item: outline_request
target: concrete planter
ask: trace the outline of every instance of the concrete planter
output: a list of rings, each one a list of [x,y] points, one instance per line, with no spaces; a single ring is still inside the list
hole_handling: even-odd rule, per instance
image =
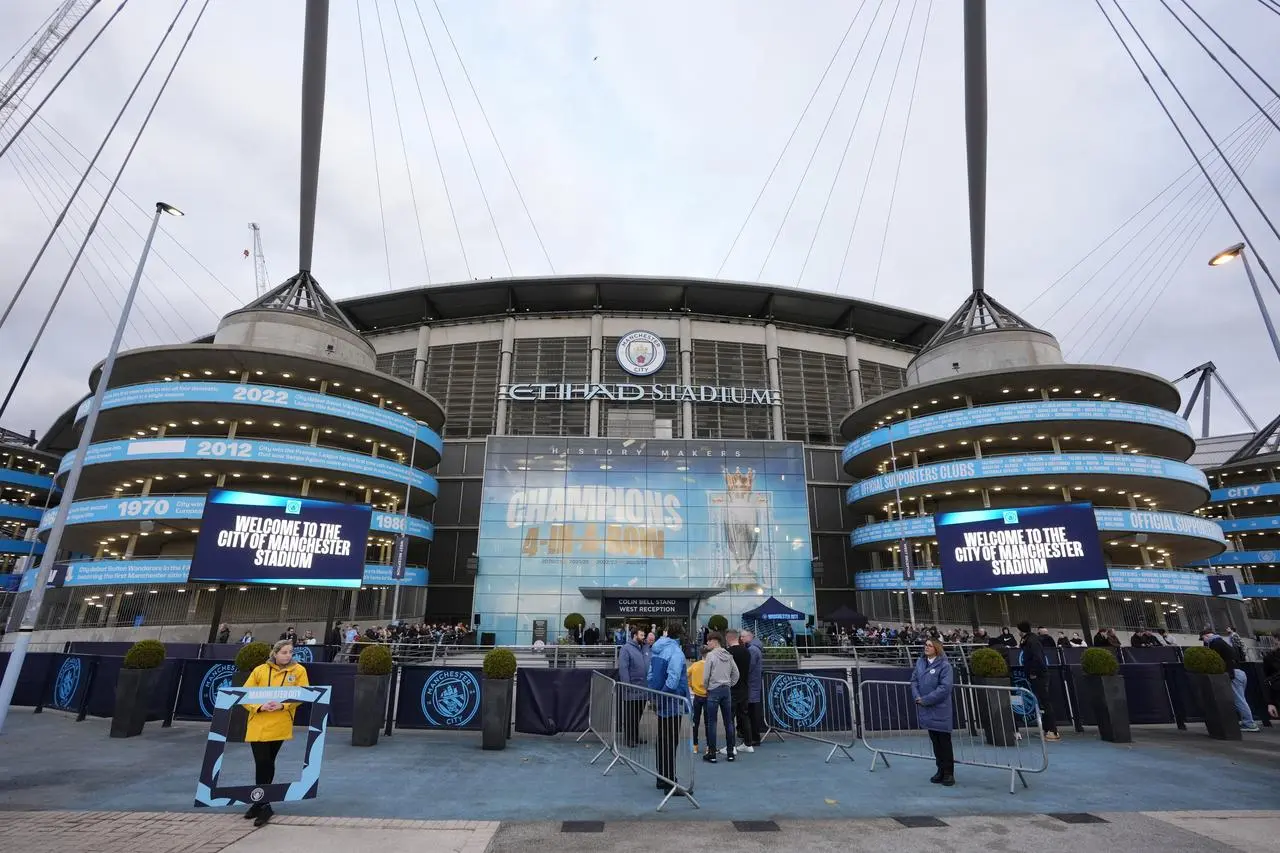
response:
[[[152,694],[159,679],[160,669],[121,669],[117,677],[115,705],[110,730],[110,738],[125,738],[138,736],[143,732]]]
[[[1126,691],[1123,676],[1119,675],[1110,676],[1084,675],[1081,679],[1079,694],[1081,702],[1089,708],[1097,721],[1099,733],[1102,740],[1117,743],[1128,743],[1132,742]]]
[[[1222,740],[1241,740],[1242,736],[1228,674],[1212,675],[1188,672],[1188,676],[1192,691],[1196,697],[1203,713],[1205,725],[1210,737]]]
[[[505,748],[510,732],[511,707],[513,691],[513,679],[493,679],[485,678],[482,685],[481,704],[482,730],[482,748],[486,750],[500,750]]]
[[[1015,745],[1017,741],[1017,732],[1009,694],[1002,691],[974,690],[978,722],[983,732],[985,742],[989,745],[1005,747]],[[983,677],[973,676],[970,681],[973,685],[1009,688],[1011,682],[1009,677]]]
[[[376,746],[386,718],[387,699],[391,680],[391,675],[356,675],[354,683],[353,708],[353,719],[351,740],[352,746],[363,747]]]

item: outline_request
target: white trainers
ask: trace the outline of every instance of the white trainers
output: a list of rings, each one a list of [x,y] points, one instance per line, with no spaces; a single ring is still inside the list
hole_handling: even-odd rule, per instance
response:
[[[744,745],[739,747],[739,751],[749,753],[754,753],[755,749],[753,746]]]

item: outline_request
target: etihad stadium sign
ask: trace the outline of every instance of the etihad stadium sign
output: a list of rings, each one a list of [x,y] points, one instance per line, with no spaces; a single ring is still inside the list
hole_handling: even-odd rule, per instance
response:
[[[781,391],[777,389],[713,386],[709,385],[691,386],[671,384],[595,383],[536,383],[505,384],[499,387],[499,398],[514,401],[567,401],[571,400],[654,401],[756,405],[776,405],[782,402]]]

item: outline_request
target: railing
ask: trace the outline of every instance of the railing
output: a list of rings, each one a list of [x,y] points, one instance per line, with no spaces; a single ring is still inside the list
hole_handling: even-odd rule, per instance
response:
[[[1048,757],[1038,705],[1032,691],[1019,687],[955,684],[952,693],[953,721],[951,731],[930,733],[921,727],[909,682],[866,680],[859,685],[863,745],[873,753],[870,770],[874,771],[879,759],[889,766],[888,756],[936,760],[942,773],[950,752],[951,764],[986,767],[1008,770],[1010,774],[1010,794],[1015,793],[1018,780],[1028,787],[1024,773],[1039,773],[1047,769]],[[1034,709],[1034,714],[1022,715],[1028,709]]]
[[[590,735],[600,742],[601,748],[588,764],[594,764],[604,754],[612,751],[618,727],[614,698],[617,682],[599,672],[593,672],[589,695],[588,718],[588,728],[576,738],[574,742],[580,742]],[[629,736],[639,736],[633,730]]]
[[[847,680],[808,674],[765,672],[763,683],[765,730],[762,740],[771,734],[783,741],[782,732],[832,746],[823,763],[828,763],[838,749],[853,762],[855,757],[848,751],[855,746],[857,735],[857,715],[852,691]]]
[[[609,719],[622,719],[621,732],[612,732],[611,747],[614,758],[604,772],[606,776],[620,761],[635,772],[654,776],[658,789],[665,790],[665,795],[656,810],[660,812],[674,795],[681,795],[697,809],[700,805],[693,796],[695,764],[692,749],[692,707],[690,699],[646,688],[614,682],[613,706]]]

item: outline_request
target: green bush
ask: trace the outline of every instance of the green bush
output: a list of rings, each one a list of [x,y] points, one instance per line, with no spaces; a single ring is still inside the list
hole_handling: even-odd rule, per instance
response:
[[[1094,676],[1113,676],[1117,674],[1119,665],[1115,655],[1108,650],[1101,648],[1087,648],[1084,652],[1081,659],[1081,666],[1084,674]]]
[[[1191,647],[1184,650],[1183,655],[1183,660],[1186,670],[1191,673],[1214,675],[1223,674],[1226,670],[1222,657],[1215,651],[1206,647]]]
[[[483,671],[486,678],[502,680],[508,680],[514,676],[517,668],[517,664],[514,654],[507,648],[496,648],[489,651],[485,656],[483,663]]]
[[[369,645],[361,652],[358,659],[358,674],[363,675],[385,676],[391,673],[393,666],[392,656],[388,648],[382,645]]]
[[[262,663],[266,662],[271,653],[272,645],[264,642],[253,642],[243,646],[235,658],[235,666],[239,672],[250,672]]]
[[[971,653],[969,661],[972,675],[981,678],[994,678],[1009,677],[1010,671],[1006,659],[1001,653],[991,648],[980,648]]]
[[[717,614],[710,617],[707,624],[710,631],[722,632],[728,629],[728,621],[723,615]]]
[[[143,640],[136,643],[125,653],[123,664],[124,669],[156,669],[163,665],[166,655],[165,645],[156,640]]]
[[[575,612],[567,615],[564,619],[563,625],[566,630],[571,630],[585,626],[586,622],[585,618],[580,614]]]

